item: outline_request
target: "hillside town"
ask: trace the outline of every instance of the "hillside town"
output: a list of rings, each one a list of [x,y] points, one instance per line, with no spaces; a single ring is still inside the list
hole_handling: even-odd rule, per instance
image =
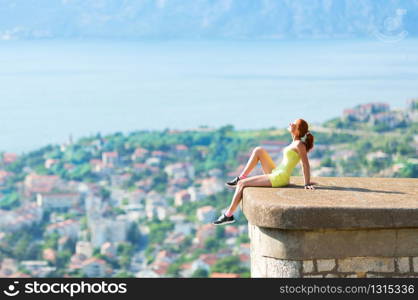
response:
[[[178,142],[184,131],[168,130],[164,133],[169,142],[161,142],[161,138],[154,138],[152,143],[138,138],[142,133],[126,137],[120,134],[107,137],[98,135],[75,142],[70,138],[68,142],[22,155],[5,152],[1,153],[0,180],[0,277],[234,277],[249,277],[250,259],[250,247],[246,218],[237,211],[238,223],[217,228],[210,223],[228,206],[233,191],[225,189],[225,180],[238,175],[251,155],[251,145],[264,147],[275,161],[280,161],[283,149],[289,143],[289,139],[263,137],[259,140],[252,139],[235,153],[227,158],[219,157],[216,146],[232,132],[200,127],[186,134],[201,134],[200,143],[194,144],[184,139],[182,143]],[[387,177],[400,176],[407,166],[415,170],[418,163],[418,135],[415,131],[408,143],[394,152],[385,152],[383,147],[361,152],[368,164],[365,170],[350,170],[353,160],[359,157],[360,151],[353,146],[365,142],[358,137],[350,137],[337,143],[325,142],[335,139],[336,135],[316,136],[315,150],[310,158],[312,176],[378,176]],[[339,123],[355,122],[372,126],[384,123],[387,131],[406,130],[418,121],[418,100],[410,100],[403,111],[392,111],[386,103],[371,103],[344,110]],[[292,175],[303,175],[299,166]],[[257,167],[253,174],[262,174],[261,168]],[[207,141],[213,135],[213,140]]]

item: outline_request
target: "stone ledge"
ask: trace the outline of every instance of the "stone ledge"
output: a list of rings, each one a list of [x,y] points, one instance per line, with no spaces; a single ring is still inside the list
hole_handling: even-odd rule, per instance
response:
[[[287,230],[264,228],[249,224],[249,234],[251,241],[251,247],[257,250],[258,255],[280,259],[302,260],[311,259],[330,259],[360,256],[391,257],[417,256],[418,250],[418,228],[392,229],[345,230]]]
[[[261,188],[249,187],[244,189],[243,198],[241,208],[244,214],[250,223],[259,227],[292,230],[343,229],[418,228],[418,179],[410,178],[373,178],[351,177],[329,177],[311,178],[319,184],[314,191],[303,189],[303,177],[292,176],[289,186],[278,188]]]

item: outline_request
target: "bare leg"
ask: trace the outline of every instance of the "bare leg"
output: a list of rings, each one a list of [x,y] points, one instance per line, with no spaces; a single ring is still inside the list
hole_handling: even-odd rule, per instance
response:
[[[261,147],[256,147],[253,151],[245,167],[241,173],[240,176],[245,177],[249,175],[253,169],[257,166],[258,162],[259,161],[260,161],[263,169],[264,174],[269,174],[275,168],[275,164],[274,162],[266,150]]]
[[[233,197],[230,205],[228,209],[225,214],[225,215],[229,216],[232,215],[238,206],[242,198],[243,190],[246,187],[251,187],[249,186],[256,187],[258,186],[263,187],[270,187],[272,186],[270,181],[267,175],[258,175],[260,176],[255,176],[241,180],[238,183]]]

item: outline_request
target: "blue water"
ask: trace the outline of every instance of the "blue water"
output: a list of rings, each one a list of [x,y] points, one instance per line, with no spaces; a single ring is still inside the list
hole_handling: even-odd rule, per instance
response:
[[[26,152],[50,143],[63,143],[71,133],[75,139],[99,132],[105,134],[120,131],[128,133],[133,130],[174,128],[178,129],[195,128],[201,125],[216,126],[232,124],[238,129],[284,127],[292,120],[301,117],[312,123],[321,122],[340,115],[343,109],[361,103],[379,101],[387,102],[394,108],[403,108],[407,99],[418,96],[418,40],[405,40],[392,44],[377,40],[361,41],[292,41],[261,42],[205,41],[194,42],[179,41],[6,41],[0,42],[0,151]]]

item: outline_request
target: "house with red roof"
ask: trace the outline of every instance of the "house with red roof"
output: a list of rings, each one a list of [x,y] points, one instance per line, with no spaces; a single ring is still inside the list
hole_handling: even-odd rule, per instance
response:
[[[4,185],[9,177],[13,176],[13,174],[14,173],[10,172],[4,170],[0,170],[0,186]]]
[[[46,228],[45,232],[48,234],[54,233],[55,232],[62,236],[68,236],[73,238],[76,239],[80,230],[80,224],[78,220],[72,219],[67,219],[67,220],[51,224],[49,224]]]
[[[38,193],[48,193],[55,189],[64,189],[64,183],[59,176],[55,175],[41,175],[34,173],[29,173],[25,178],[24,183],[24,187],[25,195],[28,196]]]
[[[238,274],[234,273],[221,273],[215,272],[210,275],[210,278],[239,278],[242,277]]]
[[[148,150],[144,148],[139,147],[137,148],[136,148],[134,152],[131,156],[132,161],[136,161],[138,159],[146,156],[149,151]]]
[[[113,167],[118,164],[119,158],[118,152],[116,151],[112,151],[114,152],[103,152],[102,155],[102,160],[105,166],[109,166]]]
[[[14,162],[18,159],[18,155],[14,153],[4,153],[2,158],[2,162],[5,164],[10,164]]]
[[[81,268],[84,274],[89,277],[104,277],[112,272],[111,268],[107,266],[107,264],[104,260],[94,257],[92,257],[85,260],[81,263]]]
[[[215,234],[215,226],[211,224],[204,224],[197,229],[196,235],[196,239],[199,245],[202,246],[203,246],[205,241],[210,237],[214,236]]]

